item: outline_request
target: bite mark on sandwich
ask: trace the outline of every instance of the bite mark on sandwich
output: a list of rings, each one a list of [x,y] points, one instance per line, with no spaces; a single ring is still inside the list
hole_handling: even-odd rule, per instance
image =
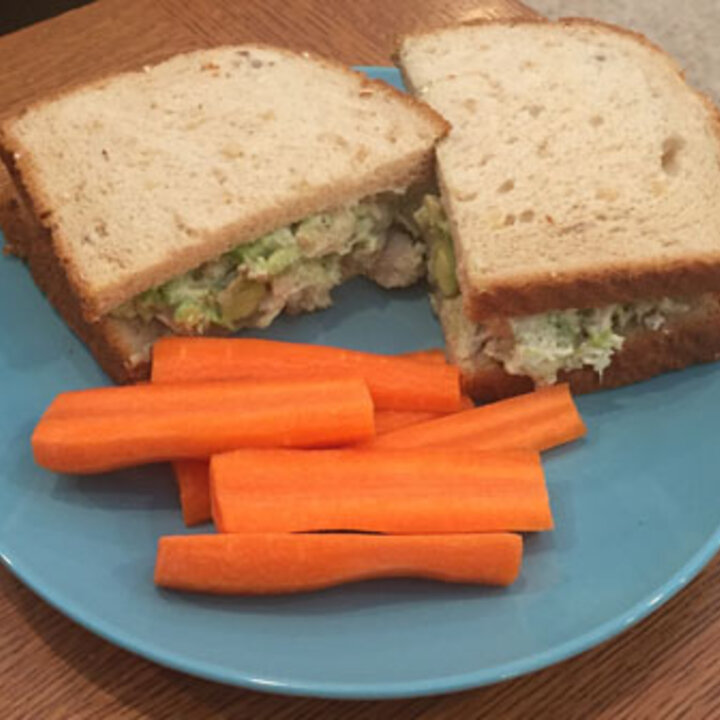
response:
[[[39,101],[0,127],[0,155],[12,175],[23,213],[8,213],[10,232],[12,249],[25,256],[39,286],[112,377],[123,382],[145,376],[152,338],[163,333],[224,333],[246,327],[265,327],[283,310],[294,313],[328,307],[332,288],[353,275],[364,274],[385,287],[405,286],[423,275],[424,254],[405,204],[414,202],[412,189],[432,183],[434,144],[450,127],[434,110],[384,83],[317,56],[254,44],[237,47],[220,47],[179,55],[141,72],[122,73]],[[30,231],[13,232],[19,216],[28,211]]]
[[[245,328],[265,328],[283,311],[294,314],[322,309],[332,305],[331,290],[350,277],[364,275],[386,288],[406,287],[425,275],[425,248],[413,220],[414,195],[400,193],[386,193],[327,212],[316,214],[262,236],[253,242],[241,244],[219,257],[140,294],[111,312],[112,317],[149,323],[157,320],[180,335],[230,332]]]

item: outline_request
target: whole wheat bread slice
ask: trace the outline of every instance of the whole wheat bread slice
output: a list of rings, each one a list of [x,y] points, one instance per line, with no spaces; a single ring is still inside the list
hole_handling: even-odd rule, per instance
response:
[[[431,109],[388,86],[328,60],[259,45],[207,49],[182,55],[142,71],[117,75],[38,103],[4,124],[0,133],[0,151],[40,224],[49,231],[54,256],[85,320],[93,322],[134,295],[215,257],[230,248],[313,213],[384,191],[403,188],[431,174],[434,143],[448,131],[447,123]]]
[[[499,315],[513,316],[669,296],[684,296],[720,288],[720,116],[709,100],[689,87],[672,59],[639,35],[593,21],[569,20],[557,22],[486,22],[443,29],[403,39],[397,57],[411,90],[445,116],[454,129],[438,146],[438,170],[444,205],[450,218],[466,312],[476,321]]]

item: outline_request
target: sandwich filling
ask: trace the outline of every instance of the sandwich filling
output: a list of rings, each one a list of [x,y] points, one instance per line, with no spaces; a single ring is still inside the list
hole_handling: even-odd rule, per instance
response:
[[[179,334],[202,334],[210,332],[230,332],[243,328],[260,328],[268,326],[283,309],[291,314],[325,308],[332,304],[330,290],[350,277],[363,274],[385,288],[406,287],[425,275],[425,247],[414,221],[411,195],[386,193],[331,211],[314,215],[265,235],[252,242],[238,245],[218,258],[140,294],[110,313],[115,317],[150,323],[157,320]]]
[[[474,323],[465,315],[456,273],[455,257],[449,224],[439,199],[429,194],[415,215],[415,219],[428,245],[428,275],[433,291],[432,300],[458,364],[473,367],[482,356],[500,363],[508,374],[528,376],[539,386],[555,383],[560,372],[576,370],[585,367],[591,368],[601,376],[610,365],[615,353],[622,349],[629,332],[638,329],[660,331],[671,316],[687,312],[691,306],[681,300],[666,298],[654,301],[641,301],[595,308],[554,311],[530,316],[496,319],[480,324]]]

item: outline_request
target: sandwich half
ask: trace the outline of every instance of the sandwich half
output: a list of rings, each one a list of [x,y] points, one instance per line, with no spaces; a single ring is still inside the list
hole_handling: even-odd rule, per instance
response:
[[[162,333],[211,334],[266,326],[281,312],[305,312],[329,306],[332,287],[359,273],[386,287],[406,286],[424,275],[425,247],[411,218],[422,189],[432,180],[434,143],[448,131],[448,124],[430,108],[385,84],[318,57],[257,45],[209,49],[176,56],[156,66],[107,78],[33,105],[0,128],[0,153],[15,183],[16,196],[4,202],[1,217],[8,249],[27,259],[36,282],[114,380],[125,381],[146,377],[151,343]]]
[[[483,22],[403,38],[396,57],[412,93],[439,111],[452,124],[452,132],[437,147],[439,197],[429,195],[417,216],[430,243],[429,268],[434,304],[444,328],[449,355],[461,367],[467,390],[478,400],[502,397],[559,381],[568,381],[576,393],[617,386],[720,357],[720,175],[720,116],[711,101],[688,86],[674,61],[640,35],[590,20]]]

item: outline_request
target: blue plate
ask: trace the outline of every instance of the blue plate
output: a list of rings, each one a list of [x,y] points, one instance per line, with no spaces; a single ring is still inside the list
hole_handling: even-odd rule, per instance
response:
[[[386,698],[446,692],[492,683],[537,669],[578,653],[618,633],[650,613],[690,581],[717,551],[720,540],[720,446],[715,435],[720,424],[720,367],[695,368],[629,388],[581,398],[579,404],[589,427],[589,439],[548,454],[546,466],[557,531],[528,538],[522,578],[508,590],[493,590],[410,581],[368,582],[303,596],[257,599],[200,597],[159,591],[151,583],[156,542],[162,534],[185,533],[170,473],[164,466],[89,478],[58,477],[34,467],[28,442],[34,424],[56,392],[108,382],[87,352],[45,302],[19,260],[0,260],[0,332],[5,339],[0,352],[0,552],[9,569],[50,603],[81,624],[118,645],[170,667],[221,682],[281,693],[352,698]],[[356,280],[335,293],[336,305],[327,312],[277,322],[265,337],[316,342],[392,353],[441,344],[441,334],[421,288],[390,293]],[[395,70],[371,68],[368,73],[399,84]]]

